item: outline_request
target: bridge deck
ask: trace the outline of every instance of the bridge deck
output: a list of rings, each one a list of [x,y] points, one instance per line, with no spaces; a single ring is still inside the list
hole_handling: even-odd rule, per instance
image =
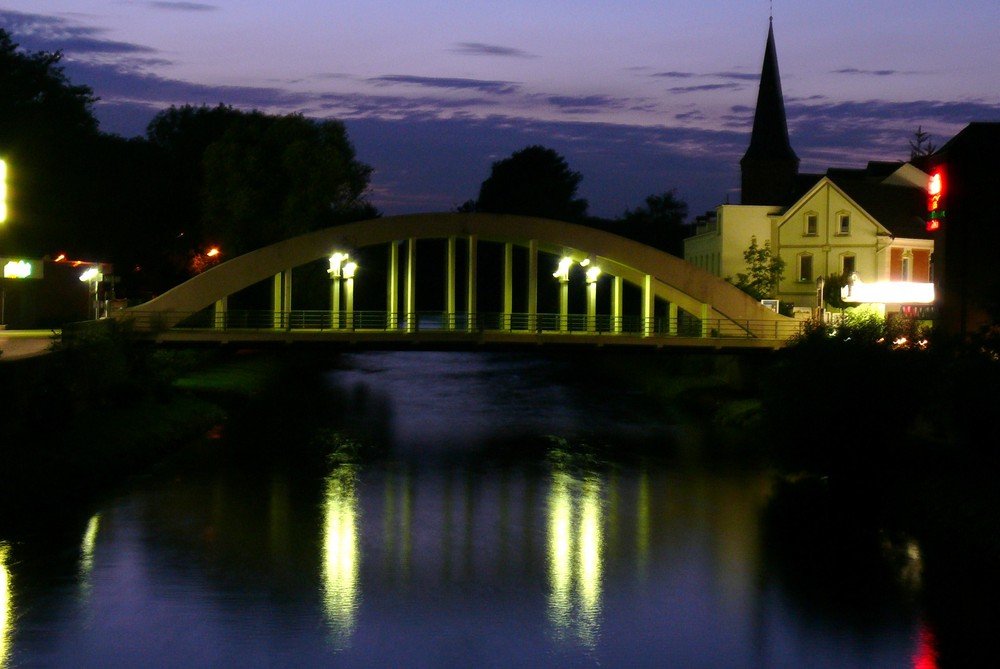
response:
[[[555,314],[537,314],[531,320],[527,314],[477,314],[470,320],[466,314],[421,313],[417,314],[358,313],[350,315],[341,314],[334,320],[329,312],[290,311],[286,312],[255,311],[251,312],[232,312],[217,316],[206,312],[190,315],[181,325],[170,328],[157,328],[155,314],[133,314],[132,324],[136,333],[160,344],[224,344],[229,345],[320,344],[332,347],[382,348],[389,347],[415,348],[426,347],[475,348],[485,346],[509,347],[566,346],[637,347],[672,347],[710,349],[779,349],[801,331],[801,323],[789,321],[771,325],[767,336],[761,336],[761,323],[737,323],[721,320],[689,322],[661,317],[650,319],[613,319],[574,314],[561,318]]]

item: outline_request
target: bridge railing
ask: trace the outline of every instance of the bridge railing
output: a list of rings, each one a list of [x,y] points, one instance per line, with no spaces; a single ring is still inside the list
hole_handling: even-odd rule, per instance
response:
[[[804,322],[789,320],[759,320],[733,321],[725,319],[700,320],[689,317],[672,318],[662,316],[646,319],[639,316],[624,316],[540,313],[457,313],[435,312],[395,313],[381,311],[334,312],[322,310],[296,310],[281,312],[266,310],[231,310],[215,313],[211,309],[195,313],[174,315],[182,318],[173,329],[186,330],[258,331],[313,331],[333,334],[356,332],[464,332],[468,333],[495,332],[558,334],[624,335],[654,337],[685,337],[692,338],[788,340],[802,332]],[[130,309],[127,318],[131,319],[136,330],[149,332],[166,331],[163,313]]]

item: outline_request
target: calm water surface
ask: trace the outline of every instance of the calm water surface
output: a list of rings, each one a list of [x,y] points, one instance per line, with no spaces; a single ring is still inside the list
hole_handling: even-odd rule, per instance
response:
[[[764,467],[713,466],[698,455],[702,437],[663,411],[653,412],[629,388],[594,387],[570,364],[514,355],[416,352],[354,354],[323,376],[331,397],[329,424],[338,434],[385,453],[373,462],[329,464],[316,471],[279,464],[234,466],[229,459],[207,459],[132,482],[121,493],[87,509],[67,511],[78,521],[0,541],[0,667],[572,667],[895,668],[928,666],[927,636],[912,605],[895,590],[868,600],[832,596],[813,571],[776,559],[761,525],[773,485]],[[240,446],[224,435],[212,447],[231,451]],[[283,407],[272,421],[295,421],[294,410]],[[850,583],[851,573],[830,576]]]

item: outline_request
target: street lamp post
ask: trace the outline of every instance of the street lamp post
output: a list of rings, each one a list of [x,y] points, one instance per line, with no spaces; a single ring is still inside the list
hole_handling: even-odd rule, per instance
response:
[[[820,323],[824,323],[824,291],[825,279],[821,274],[816,280],[817,294],[817,316]]]
[[[354,330],[354,279],[358,266],[356,262],[347,262],[343,268],[343,274],[345,282],[346,300],[346,322],[345,327],[349,330]]]
[[[595,265],[591,265],[586,269],[587,292],[587,310],[588,332],[595,333],[597,329],[596,324],[596,303],[597,281],[601,273],[601,269]]]
[[[331,325],[332,329],[339,329],[340,325],[340,294],[342,270],[344,261],[348,259],[349,254],[340,252],[334,252],[329,259],[329,267],[328,272],[331,278]]]
[[[89,299],[88,312],[92,307],[94,320],[100,320],[100,305],[98,291],[99,284],[103,277],[101,272],[99,266],[92,266],[82,273],[79,278],[80,281],[88,284],[89,294]]]
[[[560,306],[559,329],[562,333],[568,330],[568,304],[569,300],[568,295],[569,271],[573,261],[570,257],[563,257],[559,262],[557,269],[552,275],[560,281]]]

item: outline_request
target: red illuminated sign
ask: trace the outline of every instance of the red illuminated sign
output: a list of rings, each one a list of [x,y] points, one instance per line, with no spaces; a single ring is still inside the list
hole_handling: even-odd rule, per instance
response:
[[[941,221],[945,216],[945,212],[942,208],[942,198],[945,193],[945,187],[943,169],[938,167],[928,178],[927,191],[927,205],[928,211],[926,229],[932,231],[940,229],[941,225]]]

